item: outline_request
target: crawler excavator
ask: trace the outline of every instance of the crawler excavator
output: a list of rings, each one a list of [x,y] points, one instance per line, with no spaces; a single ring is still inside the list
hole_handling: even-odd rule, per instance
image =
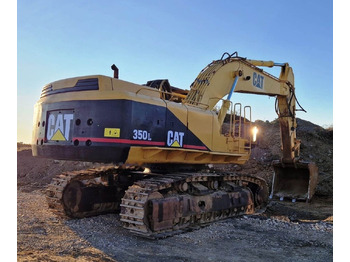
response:
[[[223,219],[240,215],[263,212],[270,197],[310,200],[315,190],[318,172],[316,164],[299,161],[300,140],[296,139],[296,98],[292,68],[286,63],[252,60],[241,57],[236,53],[224,53],[221,58],[210,63],[201,71],[188,90],[172,87],[167,79],[149,81],[144,86],[119,79],[118,68],[113,64],[114,77],[96,75],[70,78],[53,82],[43,87],[40,99],[35,106],[32,151],[34,156],[55,159],[107,163],[112,163],[99,168],[63,173],[53,179],[47,190],[48,207],[58,215],[79,218],[111,212],[120,212],[120,218],[125,228],[138,235],[150,238],[161,238],[193,229]],[[251,107],[231,103],[232,92],[237,92],[272,96],[276,96],[276,110],[280,124],[282,151],[282,158],[274,162],[274,179],[271,190],[264,179],[255,176],[238,174],[234,172],[221,172],[205,168],[209,164],[243,164],[250,158],[252,143]],[[261,67],[281,67],[279,79],[262,70]],[[216,110],[221,103],[221,109]]]

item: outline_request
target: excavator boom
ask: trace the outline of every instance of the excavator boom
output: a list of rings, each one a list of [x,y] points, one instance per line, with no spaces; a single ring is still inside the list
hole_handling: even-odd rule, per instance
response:
[[[207,107],[212,110],[215,105],[227,95],[227,99],[224,100],[219,114],[219,121],[222,123],[224,117],[229,107],[229,102],[233,92],[272,96],[276,96],[276,110],[280,127],[282,156],[279,161],[274,162],[275,176],[273,188],[274,195],[278,195],[281,199],[287,197],[294,199],[305,199],[309,201],[314,193],[318,174],[317,166],[313,163],[305,163],[299,162],[300,148],[301,141],[296,138],[296,101],[293,70],[288,63],[277,63],[270,61],[249,60],[241,57],[236,53],[230,55],[226,52],[220,60],[214,61],[201,71],[191,86],[191,89],[185,100],[185,104],[200,107]],[[281,68],[279,79],[258,67],[277,67]],[[227,54],[227,58],[223,59],[225,54]],[[297,188],[304,190],[293,190]]]

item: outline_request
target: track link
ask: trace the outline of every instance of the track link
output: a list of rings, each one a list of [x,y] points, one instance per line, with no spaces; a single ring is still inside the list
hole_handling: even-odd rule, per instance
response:
[[[244,176],[231,173],[211,174],[191,173],[193,174],[170,174],[139,181],[138,181],[128,189],[122,199],[121,208],[121,220],[125,228],[138,235],[149,238],[163,238],[204,226],[216,221],[244,214],[249,214],[263,212],[267,204],[268,192],[268,187],[266,182],[262,179],[245,175]]]

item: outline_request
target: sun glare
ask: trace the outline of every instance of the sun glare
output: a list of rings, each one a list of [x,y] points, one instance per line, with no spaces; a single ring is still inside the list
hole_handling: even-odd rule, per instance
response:
[[[253,137],[252,141],[255,142],[256,142],[257,137],[258,129],[255,125],[252,129]]]

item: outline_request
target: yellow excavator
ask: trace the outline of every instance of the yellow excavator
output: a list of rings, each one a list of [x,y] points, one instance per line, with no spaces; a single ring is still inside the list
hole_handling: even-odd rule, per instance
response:
[[[236,53],[224,53],[221,58],[210,63],[201,71],[188,90],[172,87],[167,79],[158,79],[139,85],[119,79],[119,69],[113,64],[114,77],[95,75],[71,78],[53,82],[43,87],[40,99],[35,105],[32,150],[34,156],[54,159],[109,163],[103,167],[63,173],[53,179],[47,190],[47,199],[50,208],[58,215],[79,218],[111,212],[119,212],[123,226],[135,234],[150,238],[166,237],[234,216],[264,212],[269,198],[285,198],[310,201],[314,193],[318,175],[318,168],[314,163],[299,161],[300,141],[296,137],[296,101],[293,70],[287,63],[252,60],[241,57]],[[261,177],[207,169],[208,164],[244,164],[250,157],[252,145],[251,107],[230,102],[234,92],[276,96],[276,110],[280,126],[282,153],[281,159],[273,162],[274,170],[272,189]],[[264,71],[259,67],[281,67],[279,79]]]

